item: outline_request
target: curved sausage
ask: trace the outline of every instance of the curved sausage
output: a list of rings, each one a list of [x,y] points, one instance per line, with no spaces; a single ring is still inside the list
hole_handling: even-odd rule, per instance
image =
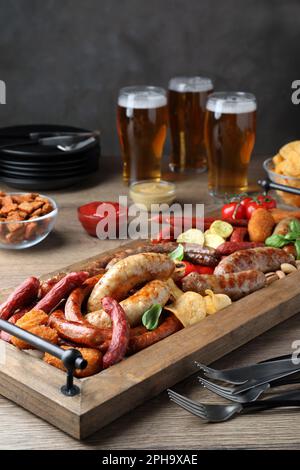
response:
[[[265,245],[262,243],[246,241],[236,242],[228,241],[230,242],[225,242],[218,246],[216,250],[220,255],[225,256],[234,253],[234,252],[257,247],[262,247]]]
[[[8,299],[0,306],[0,318],[6,320],[7,320],[13,315],[15,311],[24,307],[36,300],[38,294],[40,283],[38,279],[34,277],[29,277],[9,295]]]
[[[61,272],[41,282],[39,296],[40,299],[44,297],[60,280],[64,278],[67,274],[66,272]],[[89,274],[89,276],[94,277],[95,275],[99,275],[99,276],[105,272],[105,269],[102,267],[98,267],[99,261],[90,261],[89,263],[84,265],[85,266],[80,268]],[[105,260],[104,264],[106,264],[106,257]],[[113,258],[111,256],[109,259]]]
[[[258,270],[264,272],[264,273],[279,270],[282,263],[287,263],[295,265],[295,260],[293,256],[281,249],[269,247],[260,247],[236,252],[221,260],[221,261],[215,269],[213,273],[217,275],[231,273],[249,270]]]
[[[134,254],[143,253],[156,253],[167,254],[173,251],[178,247],[178,243],[174,241],[175,242],[167,242],[157,243],[145,242],[145,244],[135,248],[128,248],[122,251],[116,253],[112,260],[107,264],[106,269],[109,269],[122,259],[126,258]],[[198,264],[210,266],[216,266],[219,260],[220,260],[220,256],[216,253],[214,249],[208,247],[204,248],[200,244],[186,243],[182,243],[183,247],[184,247],[185,259],[189,259],[195,263]]]
[[[161,304],[163,307],[167,302],[170,296],[170,290],[166,282],[159,280],[152,280],[134,294],[121,302],[119,303],[124,310],[130,326],[134,326],[141,322],[142,314],[154,304]],[[88,313],[85,318],[88,322],[100,328],[111,327],[111,320],[109,315],[104,310],[97,311]]]
[[[98,274],[86,280],[81,287],[74,289],[69,296],[66,302],[64,311],[66,319],[70,321],[81,322],[86,321],[81,311],[82,304],[83,302],[91,292],[93,288],[96,284],[103,274]]]
[[[186,276],[182,281],[182,289],[185,291],[193,291],[205,296],[205,290],[208,289],[212,290],[215,294],[227,294],[232,300],[236,300],[253,292],[260,289],[266,285],[266,279],[264,274],[261,271],[251,270],[236,273],[232,273],[221,275],[204,275],[194,272]]]
[[[130,355],[135,353],[150,346],[181,329],[182,329],[182,325],[180,321],[171,313],[155,330],[145,332],[147,333],[134,336],[130,338],[128,346],[127,354]]]
[[[73,272],[68,274],[57,283],[52,288],[37,304],[35,308],[39,310],[43,310],[45,313],[49,313],[65,298],[69,295],[72,290],[81,285],[89,277],[88,272],[82,271],[80,272]]]
[[[78,344],[94,348],[96,348],[101,345],[104,341],[111,339],[112,331],[111,329],[100,329],[94,326],[87,323],[70,322],[66,320],[63,311],[57,310],[50,315],[48,324],[58,332],[59,336],[63,338]]]
[[[101,308],[101,299],[107,296],[111,297],[119,301],[125,298],[128,291],[137,285],[155,279],[166,279],[170,277],[175,268],[175,263],[167,256],[162,254],[148,253],[133,255],[121,260],[108,270],[98,282],[92,292],[88,301],[88,311],[91,312]]]
[[[121,361],[124,357],[128,346],[129,338],[129,333],[130,327],[123,309],[120,305],[115,299],[108,297],[104,297],[102,300],[102,304],[105,311],[111,318],[113,326],[112,337],[108,349],[103,357],[103,369],[107,368]]]

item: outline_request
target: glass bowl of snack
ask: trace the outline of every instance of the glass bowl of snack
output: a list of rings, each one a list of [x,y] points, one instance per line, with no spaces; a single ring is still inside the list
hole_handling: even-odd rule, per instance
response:
[[[277,190],[276,192],[284,203],[296,207],[300,207],[300,141],[294,141],[283,146],[275,156],[264,161],[263,166],[271,181],[288,187],[299,188],[299,195]]]
[[[10,193],[0,192],[0,248],[9,249],[24,249],[35,245],[45,239],[54,227],[58,211],[55,201],[49,197],[36,193],[8,192]]]

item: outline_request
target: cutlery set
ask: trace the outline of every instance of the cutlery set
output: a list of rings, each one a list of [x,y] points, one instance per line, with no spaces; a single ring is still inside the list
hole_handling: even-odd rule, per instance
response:
[[[293,360],[291,355],[278,357],[269,359],[260,363],[232,369],[217,370],[195,361],[196,366],[200,369],[201,374],[198,378],[199,383],[208,390],[217,395],[230,401],[230,404],[206,404],[197,402],[177,393],[169,388],[168,393],[170,400],[192,414],[208,422],[221,422],[226,421],[240,414],[257,412],[274,408],[291,407],[300,407],[300,388],[279,394],[260,400],[257,399],[271,388],[275,388],[286,385],[300,384],[300,364]]]

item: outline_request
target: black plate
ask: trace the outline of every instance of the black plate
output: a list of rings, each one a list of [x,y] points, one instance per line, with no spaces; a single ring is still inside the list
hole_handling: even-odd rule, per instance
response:
[[[86,169],[79,169],[66,172],[67,171],[58,172],[54,173],[46,172],[41,171],[37,173],[17,171],[4,170],[3,168],[0,168],[0,177],[4,176],[5,177],[21,178],[26,179],[45,179],[66,178],[73,177],[78,175],[90,173],[92,172],[92,170]]]
[[[14,126],[0,129],[0,146],[16,142],[16,146],[12,148],[1,149],[1,153],[8,154],[28,156],[39,155],[42,159],[44,155],[53,157],[58,156],[60,157],[62,154],[67,155],[81,154],[82,153],[82,149],[73,150],[66,152],[64,152],[56,148],[44,146],[36,143],[25,145],[20,145],[18,148],[17,142],[31,142],[30,138],[19,137],[21,136],[25,136],[33,132],[90,132],[89,130],[75,127],[55,125],[30,125],[26,126]],[[96,141],[84,149],[83,150],[86,151],[90,148],[95,148],[100,144]],[[2,134],[6,138],[1,138]],[[11,135],[11,139],[7,137]]]
[[[60,189],[71,186],[86,180],[89,175],[82,175],[77,177],[69,178],[60,178],[48,180],[31,179],[27,179],[6,177],[2,176],[1,180],[10,186],[19,189],[28,190],[32,191],[33,190],[43,191]]]
[[[65,166],[60,166],[58,167],[54,165],[53,167],[37,165],[39,166],[32,166],[28,167],[24,166],[14,165],[3,163],[0,159],[0,171],[3,170],[8,172],[13,171],[21,172],[25,174],[29,173],[33,173],[33,174],[41,172],[46,173],[44,172],[49,172],[50,174],[57,173],[64,173],[62,172],[68,173],[69,171],[90,169],[88,163],[73,164],[69,164]]]
[[[89,163],[93,159],[86,156],[65,161],[61,160],[57,161],[55,160],[47,161],[29,162],[24,159],[18,161],[9,159],[10,158],[4,158],[4,156],[0,154],[0,164],[3,165],[12,167],[25,168],[25,169],[30,168],[62,168],[66,167],[67,168],[71,165],[85,165]]]

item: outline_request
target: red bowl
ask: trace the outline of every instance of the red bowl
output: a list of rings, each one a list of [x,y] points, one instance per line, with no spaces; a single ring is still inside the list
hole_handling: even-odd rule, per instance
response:
[[[123,206],[118,203],[109,201],[94,201],[81,206],[77,210],[79,220],[81,224],[88,234],[95,237],[97,236],[97,226],[99,222],[105,218],[107,218],[108,213],[103,207],[103,215],[97,213],[97,211],[101,205],[112,205],[115,210],[112,222],[115,222],[116,226],[116,235],[118,236],[120,226],[127,223],[127,217],[128,211],[127,207]],[[108,221],[109,223],[109,216]]]

